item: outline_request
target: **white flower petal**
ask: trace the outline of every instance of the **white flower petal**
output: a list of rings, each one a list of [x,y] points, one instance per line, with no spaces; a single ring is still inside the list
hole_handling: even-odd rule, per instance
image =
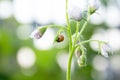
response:
[[[41,35],[39,30],[37,29],[35,30],[31,33],[30,38],[38,39],[41,38]]]
[[[71,18],[78,21],[82,19],[82,13],[80,8],[75,6],[73,7],[69,10],[69,14],[70,18]]]
[[[101,54],[105,57],[110,57],[108,56],[113,54],[111,47],[107,44],[102,44],[101,49]]]

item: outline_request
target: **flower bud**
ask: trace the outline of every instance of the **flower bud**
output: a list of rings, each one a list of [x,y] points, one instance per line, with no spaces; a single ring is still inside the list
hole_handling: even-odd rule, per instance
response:
[[[46,30],[45,28],[40,28],[35,30],[30,34],[30,38],[39,39],[41,38]]]
[[[98,3],[97,0],[89,0],[89,6],[90,14],[93,14],[97,9],[98,11],[99,5]]]
[[[72,7],[74,8],[70,9],[69,14],[70,18],[74,20],[79,21],[82,19],[82,13],[80,8],[78,7]]]
[[[61,42],[64,41],[64,36],[61,34],[59,34],[56,39],[57,42]]]
[[[85,67],[86,65],[87,60],[86,55],[82,54],[84,55],[82,55],[78,58],[78,62],[77,60],[79,66],[81,67]]]
[[[81,51],[79,46],[77,49],[76,47],[75,54],[76,58],[79,58],[81,55]]]
[[[113,54],[112,48],[107,44],[101,44],[101,53],[104,57],[108,57]]]

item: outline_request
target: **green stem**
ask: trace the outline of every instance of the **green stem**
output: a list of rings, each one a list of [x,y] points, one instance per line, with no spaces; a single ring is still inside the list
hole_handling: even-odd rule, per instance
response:
[[[106,44],[108,42],[97,40],[87,40],[85,41],[80,42],[83,44],[85,43],[92,42],[104,43]]]
[[[82,29],[80,30],[79,37],[81,35],[87,25],[88,21],[89,21],[90,15],[88,14],[87,20],[83,25]]]
[[[102,43],[107,44],[107,42],[98,40],[85,40],[87,41],[83,41],[79,43],[76,45],[75,44],[75,48],[76,48],[82,45],[83,44],[90,42],[97,42],[99,45],[99,49],[100,47],[101,42]],[[99,53],[99,52],[98,51],[98,53]]]
[[[70,80],[71,76],[70,78],[71,74],[71,64],[72,58],[74,51],[72,44],[72,37],[70,24],[68,14],[68,0],[66,0],[66,17],[67,29],[69,41],[69,54],[70,52],[69,57],[67,68],[66,76],[66,80]]]
[[[55,27],[60,28],[66,30],[67,30],[67,28],[63,26],[59,25],[48,25],[46,26],[38,27],[38,29],[46,28],[50,28]]]
[[[71,74],[71,68],[72,58],[75,48],[76,47],[72,47],[72,51],[71,49],[70,52],[68,63],[68,66],[67,71],[66,80],[70,80],[71,76],[70,78]],[[76,34],[74,42],[74,46],[75,45],[77,38],[77,34],[79,30],[79,22],[77,22],[76,30]]]
[[[72,42],[71,31],[69,19],[68,14],[68,0],[66,0],[66,20],[68,32],[67,30],[68,34],[69,40],[69,51],[72,50]]]
[[[98,40],[87,40],[85,41],[80,42],[82,43],[82,44],[90,42],[97,42],[98,44],[98,54],[100,54],[100,49],[101,51],[100,47],[101,49],[101,43],[107,44],[107,42]],[[76,47],[79,46],[78,44]]]
[[[69,56],[68,63],[67,71],[66,80],[72,80],[70,79],[71,77],[71,68],[72,58],[74,51],[74,49],[72,49]]]
[[[84,48],[82,44],[80,44],[82,52],[82,55],[86,55],[85,54]]]
[[[78,34],[79,28],[79,22],[77,20],[76,31],[76,37],[75,35],[74,46],[76,43]]]
[[[78,37],[81,36],[82,33],[86,27],[90,18],[90,10],[88,5],[88,9],[87,18],[81,29]]]

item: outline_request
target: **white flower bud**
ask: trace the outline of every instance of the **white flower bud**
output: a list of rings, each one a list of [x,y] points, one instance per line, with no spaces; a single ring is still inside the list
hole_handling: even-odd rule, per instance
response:
[[[80,21],[82,18],[82,13],[80,8],[78,7],[72,7],[69,11],[69,15],[71,19],[78,21]]]
[[[31,33],[30,38],[38,39],[42,37],[42,35],[38,29],[35,30]]]
[[[98,11],[99,5],[99,4],[97,0],[89,0],[90,13],[93,14],[97,9]]]
[[[112,48],[107,44],[101,44],[101,53],[104,57],[108,57],[113,54]]]

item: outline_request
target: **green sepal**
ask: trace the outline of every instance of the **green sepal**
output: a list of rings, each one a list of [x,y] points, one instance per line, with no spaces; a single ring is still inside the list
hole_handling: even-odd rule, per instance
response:
[[[91,8],[90,6],[89,10],[90,14],[91,14],[95,13],[97,9]]]
[[[45,27],[41,27],[39,28],[38,28],[42,36],[44,34],[47,28]]]

